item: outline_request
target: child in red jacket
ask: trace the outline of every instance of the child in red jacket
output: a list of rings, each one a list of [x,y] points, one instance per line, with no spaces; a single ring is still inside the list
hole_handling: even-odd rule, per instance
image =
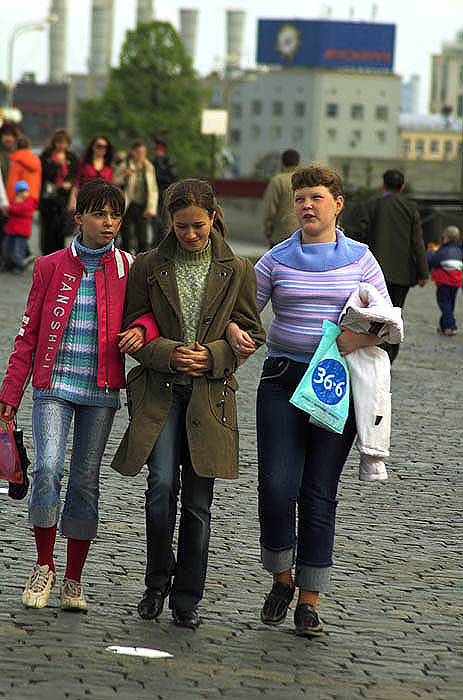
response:
[[[38,203],[36,199],[30,195],[29,187],[26,181],[22,180],[16,183],[15,188],[15,195],[14,203],[10,204],[8,208],[8,219],[4,227],[4,234],[2,254],[4,267],[5,269],[17,274],[22,272],[25,266],[25,260],[27,253],[27,242],[32,230],[32,221],[33,215]]]

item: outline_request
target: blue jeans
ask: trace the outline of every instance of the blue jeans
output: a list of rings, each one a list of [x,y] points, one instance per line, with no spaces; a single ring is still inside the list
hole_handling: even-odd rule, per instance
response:
[[[64,466],[66,444],[71,422],[74,415],[74,429],[72,450],[65,501],[61,521],[61,531],[64,536],[80,540],[90,540],[96,536],[98,520],[99,474],[101,461],[112,425],[116,409],[107,407],[89,406],[74,404],[64,399],[35,396],[33,407],[33,433],[35,452],[32,487],[29,505],[29,519],[31,524],[44,528],[51,527],[58,522],[60,507],[60,495]]]
[[[261,531],[261,555],[264,568],[273,573],[280,573],[291,568],[295,560],[296,564],[295,585],[306,590],[325,592],[329,590],[335,525],[337,487],[341,473],[356,434],[355,422],[352,406],[342,436],[311,424],[308,415],[288,402],[308,366],[281,357],[267,359],[264,364],[257,395],[257,425],[259,484],[259,515]],[[296,504],[299,520],[296,526]]]
[[[170,599],[170,607],[185,611],[193,609],[203,596],[207,567],[214,479],[199,477],[195,472],[192,465],[186,435],[186,413],[191,394],[191,386],[174,385],[172,406],[165,424],[148,459],[148,487],[145,495],[146,499],[147,562],[145,582],[147,587],[166,591],[171,576],[174,576]],[[181,485],[181,509],[176,562],[172,546],[177,512],[177,501]]]
[[[441,330],[451,329],[456,331],[457,327],[454,313],[456,297],[458,288],[453,286],[443,284],[439,284],[436,289],[437,302],[442,314],[439,323]]]
[[[3,261],[6,269],[20,270],[24,270],[27,248],[28,238],[20,235],[5,235],[3,239],[2,253],[3,257]]]

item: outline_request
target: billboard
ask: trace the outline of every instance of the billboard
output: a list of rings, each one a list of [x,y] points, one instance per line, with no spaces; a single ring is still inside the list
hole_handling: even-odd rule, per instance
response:
[[[316,20],[273,20],[260,19],[258,23],[257,63],[299,66],[369,69],[392,71],[393,67],[395,35],[395,24],[386,24],[348,21]]]

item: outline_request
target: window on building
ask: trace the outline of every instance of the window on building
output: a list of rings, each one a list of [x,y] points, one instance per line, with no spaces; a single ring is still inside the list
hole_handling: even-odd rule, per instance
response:
[[[453,145],[452,141],[448,140],[447,139],[444,143],[444,156],[448,158],[452,153],[453,149]]]
[[[261,130],[259,126],[257,125],[252,125],[251,128],[251,137],[254,141],[255,140],[259,139],[261,132]]]
[[[358,129],[352,131],[352,136],[358,144],[361,141],[362,137],[362,132]]]
[[[378,130],[376,133],[377,142],[380,143],[385,143],[386,141],[386,132],[383,130]]]
[[[417,139],[415,146],[415,152],[417,156],[418,157],[422,157],[424,153],[424,140],[422,139]]]
[[[439,141],[435,139],[432,139],[430,143],[430,151],[432,154],[436,154],[439,153],[440,147]]]
[[[339,105],[336,103],[327,103],[326,106],[326,116],[329,117],[337,117],[338,115],[339,109]]]
[[[304,131],[302,126],[297,126],[293,128],[292,136],[293,142],[298,143],[296,142],[300,142],[303,140],[304,132]]]
[[[336,129],[332,129],[332,128],[327,130],[327,137],[329,141],[335,141],[337,136],[337,132]]]
[[[301,117],[305,116],[306,108],[306,106],[304,102],[295,102],[294,105],[294,116],[297,117]]]
[[[409,155],[411,151],[411,142],[409,138],[404,138],[402,142],[402,152],[404,157],[407,157],[408,153]]]
[[[457,117],[461,118],[463,115],[463,95],[461,94],[457,96]]]
[[[238,103],[232,103],[231,108],[231,116],[235,118],[241,118],[243,110],[242,109],[242,104]]]
[[[262,112],[262,104],[261,100],[253,100],[251,103],[251,111],[253,115],[260,115]]]
[[[270,130],[270,135],[272,139],[280,139],[281,137],[281,126],[279,125],[273,125]]]
[[[272,112],[273,116],[282,116],[283,114],[283,102],[279,101],[274,101],[272,104]]]
[[[376,119],[379,120],[384,121],[388,119],[388,107],[384,105],[378,105],[376,108]]]
[[[360,104],[353,104],[351,107],[351,115],[352,119],[363,119],[364,115],[364,106]]]
[[[231,129],[230,132],[230,142],[232,145],[236,145],[241,143],[241,130],[239,129]]]

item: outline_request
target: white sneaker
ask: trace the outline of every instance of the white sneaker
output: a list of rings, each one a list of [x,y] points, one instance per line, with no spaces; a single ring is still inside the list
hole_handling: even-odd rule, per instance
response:
[[[359,474],[359,480],[364,482],[385,481],[388,479],[388,475],[384,461],[375,457],[369,455],[362,454],[360,455]]]
[[[78,611],[87,611],[88,607],[85,598],[82,584],[74,580],[67,578],[65,578],[61,587],[61,607],[63,610]]]
[[[42,608],[47,605],[49,596],[55,582],[55,573],[49,568],[48,563],[44,565],[35,565],[23,591],[21,600],[25,607],[38,608]]]

